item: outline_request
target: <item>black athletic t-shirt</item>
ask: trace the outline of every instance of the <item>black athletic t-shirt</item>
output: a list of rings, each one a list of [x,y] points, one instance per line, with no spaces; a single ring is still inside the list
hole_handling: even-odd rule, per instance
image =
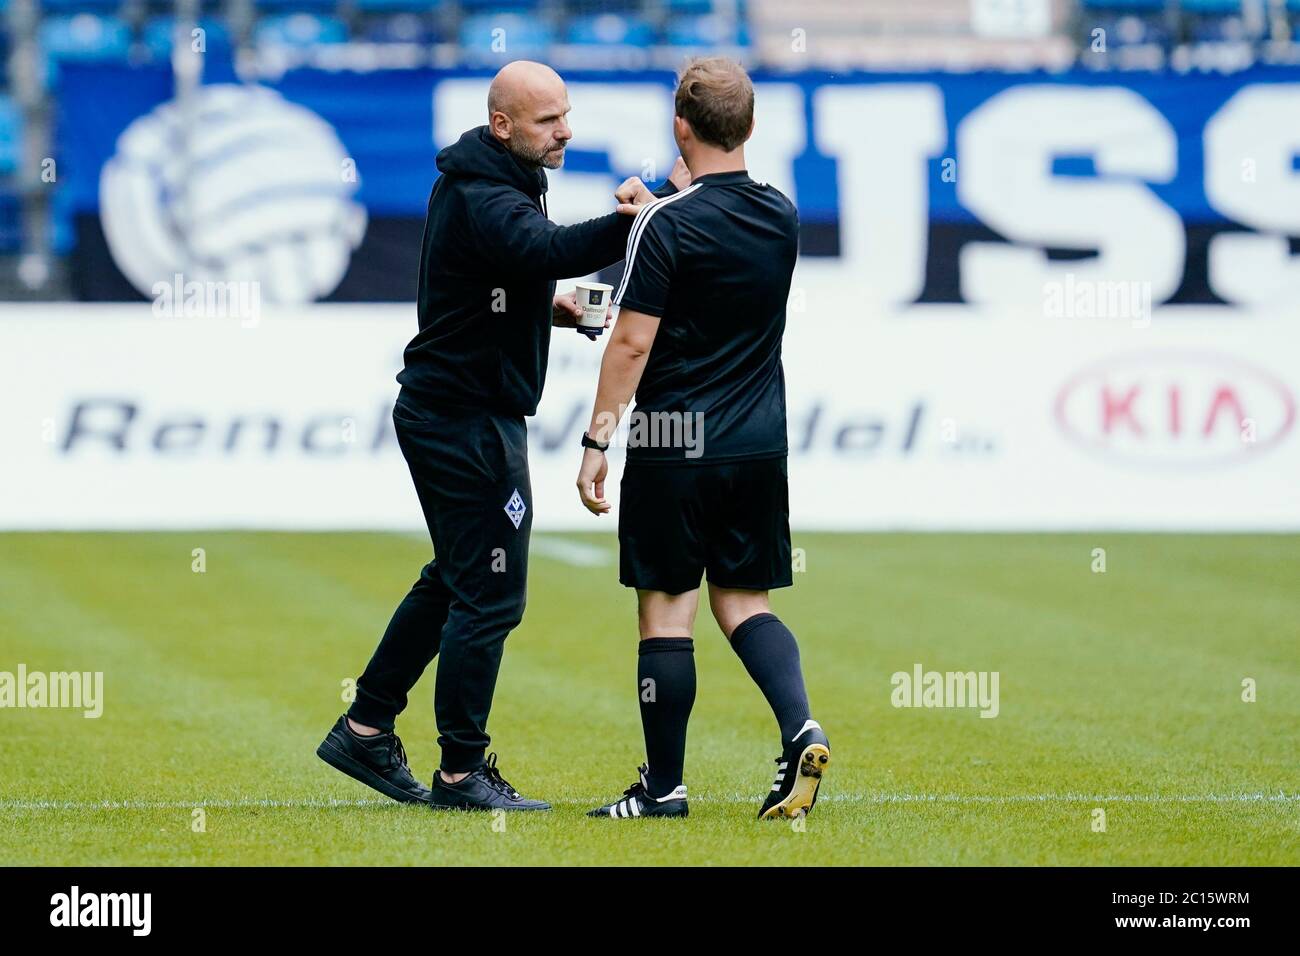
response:
[[[798,248],[797,209],[778,189],[752,180],[744,170],[699,176],[683,191],[650,204],[638,214],[628,239],[625,274],[613,298],[614,304],[662,319],[629,418],[627,457],[633,461],[710,462],[783,456],[787,451],[786,411],[781,349],[789,291]]]

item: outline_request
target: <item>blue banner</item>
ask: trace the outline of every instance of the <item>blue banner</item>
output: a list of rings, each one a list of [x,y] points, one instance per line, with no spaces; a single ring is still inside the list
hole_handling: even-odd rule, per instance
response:
[[[813,132],[815,91],[828,86],[925,84],[941,93],[948,145],[956,143],[959,126],[977,108],[1010,89],[1031,84],[1091,88],[1127,88],[1146,100],[1169,122],[1177,135],[1177,172],[1169,182],[1151,182],[1151,191],[1190,222],[1215,222],[1225,218],[1208,205],[1204,191],[1203,134],[1205,122],[1245,85],[1300,83],[1300,69],[1258,67],[1230,75],[1067,72],[1056,74],[803,74],[796,77],[755,74],[761,104],[762,83],[794,84],[803,91],[806,105],[803,135],[807,148],[790,159],[801,217],[820,221],[837,219],[836,157],[819,152]],[[329,121],[360,169],[382,170],[377,175],[362,175],[357,199],[376,215],[422,216],[430,185],[437,175],[432,162],[440,144],[435,139],[436,88],[444,81],[490,74],[457,71],[411,70],[358,73],[300,69],[266,85]],[[172,98],[172,80],[169,68],[69,64],[63,68],[58,129],[58,160],[65,208],[79,213],[98,209],[98,172],[114,151],[116,138],[131,121]],[[928,158],[930,217],[943,222],[974,222],[977,218],[960,204],[953,179],[944,177],[943,155]],[[670,73],[572,73],[565,76],[569,83],[660,84],[669,97],[675,80]],[[570,148],[566,165],[575,171],[633,175],[637,169],[612,169],[607,153],[584,150],[580,132]],[[1093,176],[1097,173],[1086,156],[1061,156],[1054,173],[1064,176]],[[862,128],[862,148],[890,135],[889,129]],[[207,82],[229,82],[228,73],[210,70]],[[579,129],[583,118],[574,113],[570,121]]]
[[[1091,261],[1095,274],[1151,283],[1154,301],[1235,302],[1294,281],[1296,237],[1300,237],[1300,69],[1259,67],[1228,75],[1158,73],[756,74],[756,131],[747,149],[751,174],[788,192],[801,212],[804,257],[839,259],[866,278],[867,291],[889,302],[995,299],[1017,284],[1031,288],[1044,270],[1016,250]],[[174,255],[122,264],[164,234],[185,236],[194,257],[225,263],[260,253],[274,217],[305,235],[327,223],[349,256],[407,247],[411,224],[423,218],[439,148],[485,119],[486,72],[422,70],[354,72],[299,69],[256,87],[236,84],[228,70],[210,64],[198,102],[174,104],[170,69],[70,64],[62,73],[57,133],[58,209],[63,222],[104,217],[104,238],[81,225],[75,235],[96,262],[98,241],[136,289]],[[574,136],[562,171],[552,176],[552,216],[569,222],[607,211],[612,185],[628,175],[661,180],[677,152],[671,139],[673,75],[653,73],[567,73]],[[264,222],[219,229],[194,215],[236,219],[257,205]],[[1214,242],[1223,233],[1252,233],[1271,244],[1248,252],[1241,243]],[[344,297],[383,295],[367,282],[344,287]],[[341,277],[309,291],[328,297]]]

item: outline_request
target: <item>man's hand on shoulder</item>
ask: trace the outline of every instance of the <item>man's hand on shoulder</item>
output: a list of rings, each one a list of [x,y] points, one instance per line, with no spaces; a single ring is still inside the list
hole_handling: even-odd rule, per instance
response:
[[[685,190],[691,183],[692,179],[692,175],[683,158],[679,155],[668,177],[678,191]]]
[[[639,177],[630,177],[621,184],[615,192],[618,213],[635,216],[646,205],[653,202],[658,198],[646,186]],[[691,184],[692,176],[683,158],[678,156],[668,178],[677,191],[683,190]]]

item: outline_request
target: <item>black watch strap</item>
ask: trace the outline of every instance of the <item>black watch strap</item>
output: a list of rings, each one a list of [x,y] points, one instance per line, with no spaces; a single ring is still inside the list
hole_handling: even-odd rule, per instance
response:
[[[589,437],[585,431],[582,437],[582,447],[586,449],[592,449],[604,452],[608,450],[610,444],[606,443],[602,444]]]

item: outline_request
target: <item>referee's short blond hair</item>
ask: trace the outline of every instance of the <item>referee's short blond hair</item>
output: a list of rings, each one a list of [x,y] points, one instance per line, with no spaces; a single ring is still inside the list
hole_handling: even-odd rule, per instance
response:
[[[675,113],[687,121],[698,138],[705,142],[730,152],[744,143],[749,136],[753,125],[754,89],[746,70],[736,61],[723,57],[705,57],[691,60],[680,75],[675,98]]]

